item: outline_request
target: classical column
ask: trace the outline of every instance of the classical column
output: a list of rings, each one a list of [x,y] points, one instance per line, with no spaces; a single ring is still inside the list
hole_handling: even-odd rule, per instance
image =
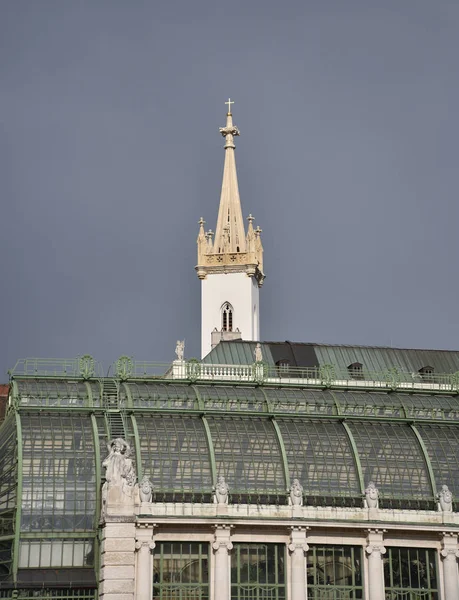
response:
[[[383,530],[373,529],[368,531],[366,553],[368,557],[369,596],[369,600],[385,600],[384,576],[382,556],[385,554],[386,550],[383,544]]]
[[[230,571],[229,552],[233,546],[230,540],[231,529],[231,525],[215,525],[215,540],[212,545],[214,552],[214,598],[220,600],[230,600]]]
[[[147,527],[137,530],[135,547],[137,555],[136,558],[136,573],[135,600],[151,600],[152,596],[153,567],[152,562],[152,550],[156,547],[153,538],[153,527]]]
[[[457,534],[450,532],[444,532],[443,534],[441,555],[443,559],[443,566],[444,588],[445,600],[459,600],[459,578],[457,560],[459,553],[457,546]]]
[[[307,600],[306,566],[305,555],[309,548],[306,542],[306,527],[291,526],[290,543],[288,547],[291,557],[291,600]]]

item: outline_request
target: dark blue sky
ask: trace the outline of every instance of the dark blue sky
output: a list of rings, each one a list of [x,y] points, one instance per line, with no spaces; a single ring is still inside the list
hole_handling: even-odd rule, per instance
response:
[[[458,299],[458,110],[459,2],[443,0],[336,0],[238,1],[219,3],[204,0],[168,2],[105,0],[3,0],[0,10],[0,69],[1,327],[0,374],[4,374],[21,356],[72,357],[88,352],[107,365],[122,354],[165,363],[173,358],[176,339],[186,338],[186,357],[200,355],[200,284],[195,274],[197,222],[201,214],[215,230],[223,163],[223,143],[217,129],[225,123],[225,99],[232,96],[234,121],[241,131],[236,153],[244,216],[252,211],[263,230],[266,279],[261,298],[262,339],[428,347],[459,348]]]

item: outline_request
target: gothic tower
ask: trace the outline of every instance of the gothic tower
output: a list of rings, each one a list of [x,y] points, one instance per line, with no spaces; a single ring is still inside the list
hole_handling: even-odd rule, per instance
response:
[[[202,283],[201,314],[201,349],[202,357],[206,356],[214,346],[222,340],[242,339],[251,341],[259,339],[259,289],[264,281],[263,264],[263,250],[261,240],[261,229],[253,227],[254,218],[249,214],[247,234],[245,230],[239,193],[235,157],[234,137],[239,136],[239,129],[232,123],[231,103],[229,99],[226,127],[220,128],[220,132],[225,139],[225,154],[222,187],[215,237],[211,230],[205,232],[203,218],[199,222],[197,274]]]

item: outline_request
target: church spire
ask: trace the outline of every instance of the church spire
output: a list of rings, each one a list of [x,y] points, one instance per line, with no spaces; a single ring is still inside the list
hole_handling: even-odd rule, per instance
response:
[[[214,245],[214,253],[234,253],[245,252],[246,248],[245,232],[239,193],[235,157],[235,149],[234,138],[240,135],[238,128],[233,125],[231,107],[232,102],[229,98],[228,103],[228,109],[226,126],[219,129],[220,132],[225,139],[225,155],[223,177],[218,217]]]
[[[201,330],[202,356],[206,356],[214,346],[222,340],[241,339],[255,341],[259,340],[259,289],[262,285],[265,277],[263,271],[263,252],[260,227],[254,228],[252,214],[248,218],[247,236],[245,230],[240,201],[236,168],[234,138],[240,134],[238,128],[233,125],[231,109],[232,100],[228,100],[228,109],[226,126],[219,129],[225,140],[225,153],[223,177],[218,217],[215,237],[211,230],[205,231],[205,221],[200,218],[197,242],[198,258],[196,271],[201,283]]]

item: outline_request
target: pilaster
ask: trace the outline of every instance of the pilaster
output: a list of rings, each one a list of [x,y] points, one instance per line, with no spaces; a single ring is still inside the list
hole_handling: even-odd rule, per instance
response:
[[[107,521],[102,531],[101,560],[101,565],[99,595],[101,600],[134,600],[135,582],[135,524],[133,519],[129,520],[125,519]]]
[[[230,540],[232,526],[224,524],[217,524],[215,527],[215,539],[212,545],[214,553],[214,593],[213,598],[220,600],[230,600],[230,555],[229,553],[233,546]]]
[[[309,548],[306,542],[306,527],[292,526],[290,536],[290,543],[288,547],[291,559],[290,568],[291,578],[290,576],[291,586],[291,600],[307,600],[307,590],[306,567],[305,555]]]
[[[444,590],[445,600],[459,600],[459,579],[457,559],[459,555],[457,539],[457,533],[449,532],[443,532],[442,543],[442,549],[440,553],[442,558],[443,566]]]
[[[386,553],[386,549],[383,544],[383,536],[384,530],[378,529],[368,529],[366,553],[368,561],[369,591],[369,600],[385,600],[385,595],[383,564],[382,557]]]
[[[151,525],[141,525],[137,528],[135,545],[136,555],[136,573],[135,600],[151,600],[153,591],[152,586],[153,576],[152,553],[155,547],[155,543],[153,540],[153,535],[155,524]]]

